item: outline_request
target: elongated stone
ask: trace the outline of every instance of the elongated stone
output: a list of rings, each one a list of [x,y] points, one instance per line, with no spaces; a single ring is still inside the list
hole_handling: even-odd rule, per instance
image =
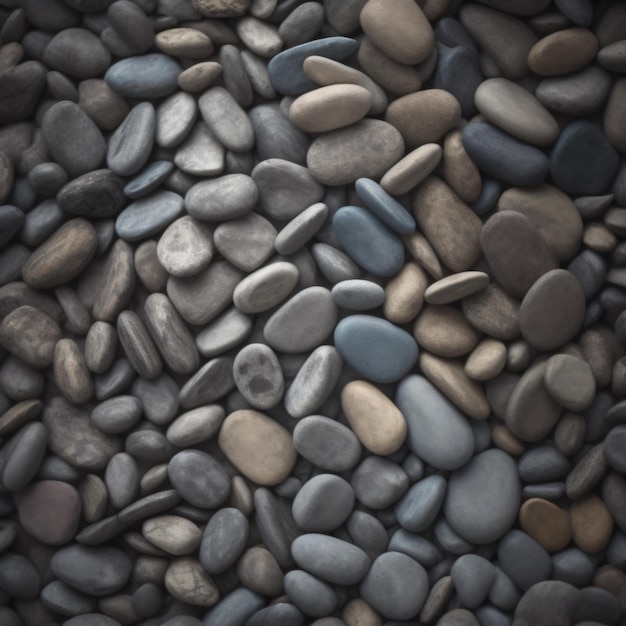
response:
[[[132,366],[139,375],[149,379],[158,377],[162,370],[162,362],[154,344],[145,326],[137,314],[130,310],[126,310],[119,314],[117,321],[117,332],[119,340]]]

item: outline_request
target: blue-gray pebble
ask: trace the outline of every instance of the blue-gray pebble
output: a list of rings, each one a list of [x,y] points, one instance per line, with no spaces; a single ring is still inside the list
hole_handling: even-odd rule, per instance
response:
[[[410,234],[415,231],[416,225],[414,218],[411,215],[400,203],[388,193],[374,180],[366,178],[359,178],[355,184],[355,188],[358,195],[370,211],[371,211],[381,220],[394,231],[400,234]]]
[[[130,57],[117,62],[108,69],[104,78],[109,87],[123,97],[136,98],[140,99],[161,97],[169,95],[178,89],[178,77],[182,70],[179,64],[170,56],[158,53],[153,53],[140,56]]]
[[[414,484],[396,505],[394,512],[401,526],[405,529],[416,533],[425,531],[434,521],[440,509],[444,499],[446,490],[446,481],[442,476],[432,475]]]
[[[137,200],[128,206],[118,217],[115,224],[115,228],[119,237],[127,241],[136,241],[144,239],[156,234],[165,228],[184,212],[184,202],[182,197],[171,191],[159,190]]]

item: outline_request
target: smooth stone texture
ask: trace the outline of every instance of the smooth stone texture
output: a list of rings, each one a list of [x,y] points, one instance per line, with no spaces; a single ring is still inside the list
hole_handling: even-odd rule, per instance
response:
[[[185,197],[185,207],[191,216],[199,220],[208,221],[216,221],[229,220],[241,217],[250,212],[256,204],[259,197],[258,189],[254,181],[248,176],[244,174],[229,174],[216,178],[200,182],[191,187]]]
[[[207,125],[203,122],[197,122],[181,145],[177,149],[174,158],[174,163],[183,173],[195,176],[216,176],[223,172],[225,165],[225,149]]]
[[[360,178],[380,179],[383,174],[403,156],[404,142],[400,133],[389,123],[374,119],[364,119],[348,127],[324,133],[313,141],[307,153],[306,163],[315,179],[324,184],[334,186],[353,182]]]
[[[292,570],[285,575],[284,582],[284,589],[286,594],[293,604],[301,610],[304,614],[314,617],[323,617],[331,614],[337,605],[337,595],[331,586],[325,583],[309,573],[302,570]]]
[[[186,409],[192,409],[207,403],[211,403],[225,396],[236,387],[232,372],[233,357],[225,357],[219,357],[210,360],[197,371],[183,386],[180,390],[179,397],[180,405]]]
[[[0,86],[3,96],[0,100],[0,118],[3,124],[7,124],[26,120],[31,117],[35,110],[46,81],[46,72],[44,66],[36,61],[27,61],[5,69],[0,76]]]
[[[401,552],[409,556],[425,567],[431,567],[441,561],[441,554],[435,545],[420,535],[409,532],[403,529],[398,529],[392,536],[388,547],[390,551]]]
[[[550,175],[557,186],[564,191],[572,195],[599,195],[605,191],[617,172],[619,159],[617,153],[599,129],[587,121],[578,121],[570,124],[563,130],[551,153],[550,160]]]
[[[182,557],[171,562],[165,574],[164,584],[166,589],[172,596],[180,601],[190,605],[208,608],[214,606],[219,600],[220,596],[219,591],[213,580],[204,570],[198,560],[192,557]],[[179,624],[185,616],[178,616],[168,621],[172,624]],[[189,626],[197,626],[193,621]],[[188,625],[183,622],[184,626]]]
[[[104,596],[120,590],[125,586],[131,575],[132,565],[128,556],[119,549],[111,547],[90,547],[73,544],[56,552],[51,561],[52,572],[61,580],[75,589],[91,595]]]
[[[122,395],[104,401],[94,408],[91,414],[91,419],[98,428],[108,434],[117,434],[125,432],[138,422],[142,414],[142,406],[140,401],[133,396],[127,395]]]
[[[468,323],[458,309],[452,306],[444,305],[439,306],[433,305],[427,305],[418,317],[413,328],[413,334],[420,348],[439,356],[450,358],[466,355],[475,347],[478,341],[478,336],[474,330]]]
[[[198,112],[197,104],[192,95],[181,92],[176,92],[161,103],[156,110],[155,129],[154,139],[157,145],[163,148],[172,148],[179,145],[188,135],[196,121]]]
[[[337,317],[337,309],[328,290],[322,287],[315,286],[304,289],[293,296],[274,313],[266,323],[263,330],[264,337],[269,346],[276,350],[290,354],[305,352],[317,347],[329,337],[335,326]]]
[[[519,321],[521,333],[526,341],[533,347],[539,350],[550,351],[562,345],[572,338],[580,329],[585,312],[585,297],[579,282],[571,273],[561,269],[555,269],[545,274],[534,283],[525,296],[519,309]]]
[[[447,521],[460,536],[473,543],[484,544],[497,540],[511,528],[516,518],[521,495],[521,488],[515,464],[507,454],[497,449],[491,449],[478,454],[464,467],[455,471],[450,478],[444,506],[444,513]]]
[[[106,144],[100,131],[96,125],[78,105],[70,101],[62,101],[56,103],[46,111],[41,123],[41,128],[44,140],[52,158],[61,165],[70,177],[75,177],[98,168],[104,158],[106,150]]]
[[[396,404],[406,419],[408,430],[407,446],[426,462],[438,469],[457,469],[469,461],[474,451],[474,438],[472,430],[465,418],[430,382],[421,376],[411,375],[403,380],[398,387],[396,395]]]
[[[17,601],[37,598],[40,592],[42,585],[42,580],[40,575],[34,565],[29,559],[22,555],[14,552],[6,552],[0,556],[0,583],[4,592],[10,597],[14,597]],[[21,620],[14,622],[17,624],[22,624]]]
[[[417,360],[418,350],[416,343],[410,335],[398,327],[385,320],[365,315],[352,315],[338,323],[334,333],[335,345],[345,360],[364,376],[374,382],[395,382],[409,372]]]
[[[573,356],[562,354],[551,357],[548,362],[544,377],[547,390],[557,402],[566,409],[576,412],[583,411],[589,407],[595,395],[596,385],[591,369],[586,362]]]
[[[481,605],[488,595],[491,586],[495,578],[495,568],[488,560],[480,556],[473,554],[468,554],[460,557],[453,563],[450,574],[456,591],[464,606],[470,609],[475,609]]]
[[[480,291],[486,287],[489,283],[489,275],[483,272],[475,271],[466,271],[447,276],[436,281],[427,287],[424,294],[424,299],[429,303],[435,305],[445,305],[464,298]]]
[[[134,107],[110,138],[108,143],[107,164],[112,171],[121,176],[130,176],[137,173],[145,164],[149,156],[153,146],[156,123],[156,113],[152,104],[144,102]]]
[[[566,457],[555,446],[547,445],[540,445],[529,450],[522,455],[518,462],[518,471],[521,479],[528,483],[544,483],[562,478],[569,472],[570,464]]]
[[[162,515],[155,517],[151,517],[142,524],[142,534],[149,542],[171,555],[179,556],[195,552],[200,544],[202,534],[200,530],[194,523],[187,519],[176,515]]]
[[[281,52],[272,58],[268,65],[268,70],[273,86],[280,92],[286,95],[297,95],[315,88],[315,83],[308,78],[301,67],[307,57],[317,55],[328,57],[335,60],[342,60],[355,52],[358,44],[355,40],[344,37],[327,37],[302,44]]]
[[[441,160],[443,152],[441,146],[435,143],[427,143],[410,152],[389,169],[381,179],[380,185],[386,192],[397,196],[410,191],[436,169]]]
[[[339,585],[350,585],[358,583],[364,577],[370,566],[370,561],[365,552],[356,546],[343,540],[327,535],[315,533],[308,533],[295,538],[291,546],[291,552],[295,561],[301,568],[326,581]]]
[[[348,254],[363,268],[374,275],[387,277],[396,274],[404,264],[404,250],[400,239],[377,217],[365,209],[354,206],[346,206],[338,210],[333,217],[332,224],[334,233]]]
[[[104,76],[104,80],[115,92],[124,97],[133,98],[156,98],[169,95],[177,89],[177,79],[182,70],[180,66],[170,57],[163,54],[153,53],[140,56],[130,57],[119,61],[110,67]]]
[[[372,456],[364,459],[353,472],[351,483],[358,501],[372,509],[384,509],[398,500],[406,491],[409,486],[409,478],[406,472],[400,466],[385,458]]]
[[[293,444],[300,455],[321,469],[327,471],[340,472],[352,469],[358,463],[362,449],[358,439],[350,429],[338,422],[322,415],[310,415],[299,421],[293,432]]]
[[[428,577],[426,572],[420,564],[404,554],[397,552],[386,552],[375,560],[359,588],[360,593],[364,600],[380,613],[387,618],[399,620],[408,620],[417,616],[423,605],[428,594]]]
[[[476,107],[474,101],[475,92],[482,82],[482,75],[480,71],[480,60],[476,51],[471,48],[476,46],[471,39],[471,45],[460,45],[448,48],[440,42],[436,48],[437,52],[437,65],[435,69],[434,87],[450,92],[458,101],[464,118],[469,120],[476,112]]]
[[[59,205],[63,210],[74,215],[97,219],[116,216],[124,206],[125,200],[120,179],[108,169],[102,169],[84,174],[64,185],[60,190],[56,198]]]
[[[467,153],[474,163],[488,175],[513,185],[528,186],[538,185],[543,182],[550,170],[550,161],[540,150],[509,135],[490,123],[482,122],[470,124],[463,130],[463,145]]]
[[[257,484],[271,486],[281,483],[290,473],[298,457],[289,432],[277,422],[260,412],[251,410],[239,410],[230,414],[223,423],[218,438],[220,449],[240,472]],[[261,447],[260,441],[265,442]]]
[[[552,564],[549,554],[533,539],[522,531],[515,529],[506,534],[498,544],[498,560],[502,569],[521,590],[526,591],[538,582],[545,580],[549,577],[552,569]]]
[[[67,28],[56,34],[46,47],[43,56],[43,63],[52,70],[57,70],[70,77],[78,79],[97,78],[110,66],[111,57],[108,51],[97,36],[84,28]]]
[[[262,546],[255,546],[245,551],[237,563],[236,570],[240,580],[246,587],[253,591],[262,595],[273,597],[283,592],[283,573],[278,563],[269,550]]]
[[[354,504],[354,493],[350,484],[343,479],[333,474],[319,474],[306,482],[300,489],[293,500],[292,513],[294,520],[301,529],[307,532],[329,532],[334,530],[344,523],[352,511]]]
[[[141,377],[149,379],[157,378],[162,370],[162,362],[158,352],[144,324],[137,314],[130,310],[125,310],[118,315],[116,327],[119,341],[130,364]]]
[[[246,516],[236,508],[224,508],[217,512],[211,519],[205,528],[200,546],[199,559],[204,569],[210,574],[219,574],[224,572],[235,563],[245,548],[249,532],[249,525]]]
[[[168,474],[173,486],[185,500],[191,504],[200,508],[216,508],[225,502],[229,495],[231,487],[229,478],[224,469],[215,458],[198,450],[191,449],[179,452],[173,456],[168,465]]]
[[[621,458],[620,451],[626,433],[626,429],[624,425],[617,425],[612,428],[607,435],[604,441],[604,448],[608,463],[615,470],[619,472],[624,473],[625,464]]]
[[[438,514],[444,499],[446,490],[446,482],[444,478],[434,475],[420,480],[411,487],[394,508],[394,512],[401,526],[406,530],[417,533],[425,531],[434,521]]]
[[[364,311],[376,308],[382,305],[385,300],[385,290],[379,285],[371,281],[360,279],[351,279],[342,281],[333,286],[331,293],[333,300],[338,307],[356,311]]]
[[[158,233],[170,224],[183,213],[184,206],[182,197],[172,191],[158,190],[137,200],[124,209],[116,219],[115,228],[119,237],[130,242],[142,240]]]
[[[325,223],[327,219],[329,211],[328,207],[323,202],[318,202],[313,204],[296,216],[286,225],[279,232],[274,242],[274,246],[277,252],[282,255],[290,255],[295,253],[303,247],[322,227]]]
[[[295,287],[299,277],[298,269],[293,264],[279,261],[261,268],[248,275],[238,284],[233,293],[233,302],[240,311],[251,314],[263,312],[273,308],[285,300]]]
[[[258,343],[253,343],[247,345],[239,351],[233,363],[233,377],[239,391],[254,408],[262,410],[267,410],[276,406],[283,397],[284,389],[284,378],[277,356],[268,346]]]
[[[533,497],[525,501],[520,508],[519,519],[521,529],[534,539],[545,549],[550,553],[562,549],[570,543],[572,537],[569,516],[565,511],[552,502],[542,498]]]
[[[92,398],[94,391],[93,383],[82,351],[72,339],[60,339],[55,346],[53,368],[54,380],[62,394],[71,402],[78,405],[87,403]]]
[[[25,425],[14,435],[9,440],[3,450],[2,487],[7,490],[14,491],[24,489],[37,473],[44,459],[46,449],[45,445],[48,433],[45,427],[39,422],[33,422]]]
[[[528,63],[530,68],[534,73],[545,76],[567,74],[581,69],[588,65],[595,57],[599,47],[598,41],[592,32],[583,28],[574,27],[557,31],[546,36],[536,43],[530,51],[528,57]]]
[[[123,191],[126,196],[132,199],[137,199],[153,191],[161,185],[169,176],[174,170],[174,164],[169,161],[157,161],[148,165],[129,182],[125,186]]]
[[[173,421],[167,429],[166,436],[169,442],[180,448],[189,447],[204,442],[217,434],[225,416],[224,409],[219,405],[215,404],[197,408],[182,414]]]
[[[180,277],[192,276],[205,269],[209,264],[213,256],[213,244],[211,230],[207,225],[197,221],[190,216],[184,216],[172,223],[159,239],[157,246],[157,256],[161,264],[170,275]]]
[[[411,234],[415,229],[415,221],[405,208],[391,196],[377,183],[371,179],[361,178],[356,181],[355,188],[360,198],[373,213],[389,227],[399,234]]]

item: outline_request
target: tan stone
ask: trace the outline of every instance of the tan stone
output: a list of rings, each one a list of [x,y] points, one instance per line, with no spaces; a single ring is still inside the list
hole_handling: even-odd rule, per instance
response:
[[[429,286],[425,293],[425,299],[428,303],[438,305],[451,303],[469,296],[482,290],[489,284],[489,275],[484,272],[476,271],[467,271],[453,274],[442,278]]]
[[[570,512],[573,541],[580,549],[588,553],[598,553],[606,547],[611,538],[614,524],[611,514],[601,498],[594,494],[590,494],[573,502]]]
[[[387,108],[385,120],[397,128],[403,136],[407,148],[413,149],[425,144],[437,142],[458,124],[461,118],[461,111],[460,104],[453,95],[446,91],[439,89],[429,89],[409,94],[394,100]]]
[[[157,242],[153,240],[148,240],[140,244],[135,251],[134,262],[136,272],[144,286],[151,292],[155,292],[164,291],[169,277],[168,273],[159,262],[157,254]]]
[[[453,130],[446,135],[444,142],[442,167],[444,179],[457,195],[466,203],[472,203],[478,200],[482,187],[482,180],[479,170],[467,154],[463,146],[461,130]]]
[[[434,176],[429,176],[416,189],[413,196],[412,209],[420,229],[427,238],[443,263],[452,271],[459,272],[467,270],[478,261],[481,255],[480,236],[482,221],[442,180]]]
[[[360,12],[360,22],[364,32],[374,43],[382,51],[397,62],[409,65],[415,65],[426,59],[432,50],[434,43],[434,35],[431,25],[418,4],[412,0],[369,0]]]
[[[30,255],[23,268],[22,273],[24,282],[33,289],[48,289],[66,284],[78,276],[85,268],[96,252],[98,243],[95,229],[86,219],[76,218],[67,222],[57,230]]]
[[[607,138],[614,147],[622,152],[626,152],[626,78],[621,78],[615,81],[605,108],[604,117],[604,131]]]
[[[507,356],[507,348],[505,344],[495,339],[487,338],[482,341],[476,346],[467,359],[465,365],[465,372],[472,380],[482,381],[491,380],[500,374],[506,364]]]
[[[195,64],[181,72],[178,78],[178,86],[185,91],[192,93],[199,93],[207,89],[219,77],[222,72],[222,66],[216,62],[207,61]]]
[[[403,241],[409,253],[436,281],[443,277],[443,270],[440,262],[436,254],[428,240],[420,233],[416,231],[413,234],[403,237]]]
[[[188,604],[207,608],[215,605],[220,598],[219,591],[213,580],[205,571],[197,559],[190,557],[182,557],[173,561],[168,568],[165,575],[165,586],[168,592],[177,599]]]
[[[60,339],[55,346],[53,368],[55,382],[67,400],[75,404],[84,404],[92,399],[94,391],[93,383],[83,353],[75,342],[70,339]]]
[[[491,436],[493,444],[504,451],[513,456],[521,456],[525,451],[525,446],[503,423],[493,421],[495,422],[491,426]]]
[[[444,359],[422,351],[419,358],[419,366],[425,376],[454,404],[464,413],[473,419],[482,420],[487,419],[492,412],[481,384],[470,379],[465,372],[461,362],[451,359]]]
[[[532,537],[545,549],[549,552],[561,550],[568,545],[572,537],[569,518],[565,511],[552,502],[539,498],[532,498],[525,501],[520,508],[519,519],[522,530]]]
[[[276,421],[261,412],[250,410],[237,410],[226,417],[217,440],[222,451],[236,468],[250,480],[260,485],[272,486],[284,481],[289,475],[297,459],[297,454],[290,433]]]
[[[365,381],[351,381],[343,389],[341,393],[341,405],[344,413],[352,429],[364,446],[373,453],[382,456],[392,454],[400,448],[406,438],[407,428],[405,418],[395,404],[376,387]]]
[[[203,533],[198,526],[184,517],[173,515],[161,515],[144,521],[142,528],[142,534],[152,544],[170,554],[180,556],[192,553],[199,547]]]
[[[383,308],[383,313],[388,320],[396,324],[405,324],[411,322],[421,311],[424,301],[424,294],[429,282],[428,277],[423,269],[416,262],[408,262],[403,267],[387,284],[385,288],[385,302]]]
[[[573,27],[552,33],[538,41],[531,49],[528,56],[528,65],[533,72],[542,76],[556,76],[574,72],[585,67],[594,60],[599,48],[598,40],[592,32],[586,29],[578,27]]]
[[[435,143],[427,143],[412,151],[390,168],[380,181],[381,186],[389,193],[393,195],[401,195],[410,191],[435,170],[441,160],[443,152],[441,146]]]
[[[280,595],[283,591],[283,583],[284,575],[278,563],[275,558],[265,546],[259,545],[250,548],[246,550],[239,560],[236,567],[237,574],[242,584],[247,588],[254,592],[265,596],[274,597]]]
[[[582,240],[587,247],[596,252],[603,254],[609,254],[617,246],[618,242],[617,237],[602,223],[593,222],[587,224],[584,228]]]
[[[416,320],[413,331],[414,336],[420,347],[436,355],[449,358],[462,356],[467,354],[478,344],[478,335],[465,319],[460,310],[452,306],[444,305],[427,305]]]
[[[347,603],[343,609],[341,615],[342,619],[347,626],[383,626],[383,621],[380,615],[368,604],[360,598],[355,598]]]
[[[172,56],[181,57],[187,59],[204,59],[210,57],[213,52],[213,43],[207,35],[193,28],[172,28],[160,32],[156,34],[155,41],[156,46],[163,52]]]
[[[294,125],[303,130],[312,133],[318,133],[325,132],[348,126],[360,120],[369,112],[372,102],[371,93],[364,87],[358,85],[338,84],[323,87],[310,91],[295,99],[289,109],[289,119]]]

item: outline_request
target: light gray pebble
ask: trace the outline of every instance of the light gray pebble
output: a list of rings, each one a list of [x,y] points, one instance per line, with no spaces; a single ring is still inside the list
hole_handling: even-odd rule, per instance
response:
[[[312,255],[319,270],[330,283],[334,285],[346,281],[360,279],[362,272],[358,265],[345,253],[333,246],[325,243],[315,243],[311,248]]]
[[[265,60],[248,50],[241,51],[241,59],[251,85],[256,93],[261,97],[267,100],[273,100],[276,96],[276,92],[271,82],[267,68],[267,64]]]
[[[385,458],[372,456],[363,460],[352,473],[351,483],[357,499],[362,503],[372,509],[383,509],[389,506],[401,498],[409,487],[409,478],[402,468],[397,464]]]
[[[184,172],[196,176],[216,176],[223,172],[225,164],[225,152],[224,148],[207,125],[203,122],[197,122],[194,126],[185,140],[177,148],[174,158],[174,164]]]
[[[162,148],[172,148],[180,144],[188,135],[196,121],[198,113],[197,103],[193,96],[185,92],[179,91],[165,100],[156,110],[155,125],[155,143]]]
[[[142,413],[142,406],[140,401],[136,397],[129,395],[121,395],[106,400],[97,405],[91,412],[91,421],[103,432],[109,434],[117,434],[125,432],[134,426],[140,420]]]
[[[278,359],[272,349],[266,345],[258,343],[253,343],[247,345],[239,351],[233,362],[233,377],[237,387],[245,399],[255,408],[261,410],[268,410],[276,406],[282,400],[284,389],[284,383],[283,374]]]
[[[160,238],[157,247],[157,256],[161,264],[171,275],[180,277],[191,276],[205,269],[209,264],[213,256],[213,246],[211,230],[207,224],[202,223],[188,215],[178,219],[167,228]]]
[[[181,406],[186,409],[192,409],[204,404],[211,403],[223,397],[235,388],[235,382],[233,376],[233,359],[229,357],[218,357],[211,360],[204,365],[190,378],[180,390],[179,399]]]
[[[378,284],[368,280],[360,279],[353,279],[341,281],[335,284],[331,290],[331,294],[336,305],[342,308],[359,311],[369,310],[383,305],[385,301],[385,291],[383,287]]]
[[[319,202],[312,205],[295,217],[285,226],[281,230],[276,238],[275,245],[276,250],[279,254],[288,255],[295,253],[311,239],[322,226],[328,217],[328,207],[323,203]]]
[[[90,328],[86,336],[85,349],[85,360],[90,371],[95,374],[102,374],[107,371],[113,362],[116,353],[117,343],[117,337],[115,329],[111,324],[103,321],[96,321]]]
[[[233,293],[233,302],[240,311],[251,314],[259,313],[274,308],[285,300],[293,291],[298,281],[298,270],[293,264],[285,262],[275,262],[260,268],[249,274],[238,284]]]
[[[179,448],[186,448],[194,446],[207,440],[216,435],[225,417],[225,412],[222,406],[217,404],[213,404],[199,407],[184,413],[175,419],[168,428],[166,434],[168,441]]]
[[[256,205],[259,195],[258,189],[254,180],[245,174],[234,173],[203,181],[196,184],[188,191],[185,197],[185,207],[190,215],[200,220],[211,221],[219,221],[236,219],[249,213]]]
[[[233,305],[207,325],[197,334],[195,339],[197,348],[202,355],[209,358],[219,355],[241,344],[248,336],[252,329],[252,320],[251,316],[244,314],[235,307]]]
[[[119,237],[130,242],[146,239],[160,232],[182,214],[184,210],[183,198],[175,192],[163,190],[158,190],[135,201],[120,213],[116,221],[116,231]]]

